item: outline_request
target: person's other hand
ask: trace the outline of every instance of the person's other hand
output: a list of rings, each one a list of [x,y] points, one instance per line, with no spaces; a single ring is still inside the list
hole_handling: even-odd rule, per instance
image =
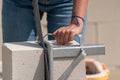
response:
[[[78,26],[75,24],[71,24],[68,26],[64,26],[60,28],[59,28],[54,32],[53,33],[54,36],[58,44],[62,44],[62,45],[66,44],[71,41],[74,40],[75,35],[77,35],[81,33],[82,29],[82,27],[83,25]]]

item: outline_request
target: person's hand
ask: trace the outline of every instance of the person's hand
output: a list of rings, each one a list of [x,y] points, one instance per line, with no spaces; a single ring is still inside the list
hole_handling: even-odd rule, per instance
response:
[[[81,33],[83,24],[82,24],[79,26],[78,26],[75,24],[71,24],[68,26],[64,26],[58,29],[54,32],[53,33],[54,36],[58,44],[62,44],[62,45],[66,44],[74,39],[75,35],[80,34]]]

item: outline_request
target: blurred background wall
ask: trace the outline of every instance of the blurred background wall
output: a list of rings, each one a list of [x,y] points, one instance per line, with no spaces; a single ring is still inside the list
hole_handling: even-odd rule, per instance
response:
[[[106,55],[100,56],[91,57],[104,63],[105,63],[110,70],[111,71],[110,78],[109,80],[116,80],[120,79],[120,61],[119,63],[120,59],[120,36],[119,38],[120,30],[120,0],[89,0],[88,13],[88,22],[86,30],[85,43],[101,43],[105,44],[106,48]]]
[[[106,64],[109,69],[110,69],[111,73],[110,78],[109,80],[116,80],[120,79],[120,57],[119,59],[120,55],[120,36],[119,38],[120,30],[120,0],[89,0],[88,13],[88,21],[86,29],[85,43],[89,44],[100,43],[105,44],[106,48],[106,55],[98,56],[92,56],[88,58],[93,58]],[[0,16],[0,61],[2,57],[1,58],[2,52],[1,48],[2,42],[2,38],[1,21],[1,14]],[[1,10],[2,0],[0,0],[0,14],[1,12]],[[45,25],[44,23],[45,18],[43,20],[43,24]],[[45,31],[46,33],[46,30]]]

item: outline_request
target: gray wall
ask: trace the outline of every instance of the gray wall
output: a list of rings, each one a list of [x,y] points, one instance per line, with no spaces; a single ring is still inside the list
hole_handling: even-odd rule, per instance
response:
[[[89,0],[88,15],[88,22],[87,26],[85,39],[85,43],[101,43],[105,44],[106,48],[106,55],[100,56],[91,57],[96,59],[106,64],[108,68],[109,68],[111,73],[110,74],[110,79],[108,80],[116,80],[120,78],[120,61],[119,63],[120,59],[120,36],[119,38],[120,30],[120,0]]]
[[[99,59],[107,64],[107,65],[112,66],[120,66],[120,63],[118,63],[118,60],[120,60],[119,55],[120,57],[119,51],[120,53],[120,38],[118,34],[120,34],[120,9],[119,9],[120,7],[119,2],[120,4],[120,0],[89,0],[88,15],[88,21],[86,33],[85,39],[85,43],[104,43],[106,47],[106,55],[104,56],[100,56]]]

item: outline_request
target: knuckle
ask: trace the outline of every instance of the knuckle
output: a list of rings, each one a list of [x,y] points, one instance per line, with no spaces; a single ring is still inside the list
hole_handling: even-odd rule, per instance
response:
[[[61,33],[64,34],[65,32],[65,30],[62,30]]]
[[[71,30],[70,33],[72,33],[72,34],[76,32],[73,30]]]
[[[70,34],[70,30],[66,30],[67,35],[69,32]]]

